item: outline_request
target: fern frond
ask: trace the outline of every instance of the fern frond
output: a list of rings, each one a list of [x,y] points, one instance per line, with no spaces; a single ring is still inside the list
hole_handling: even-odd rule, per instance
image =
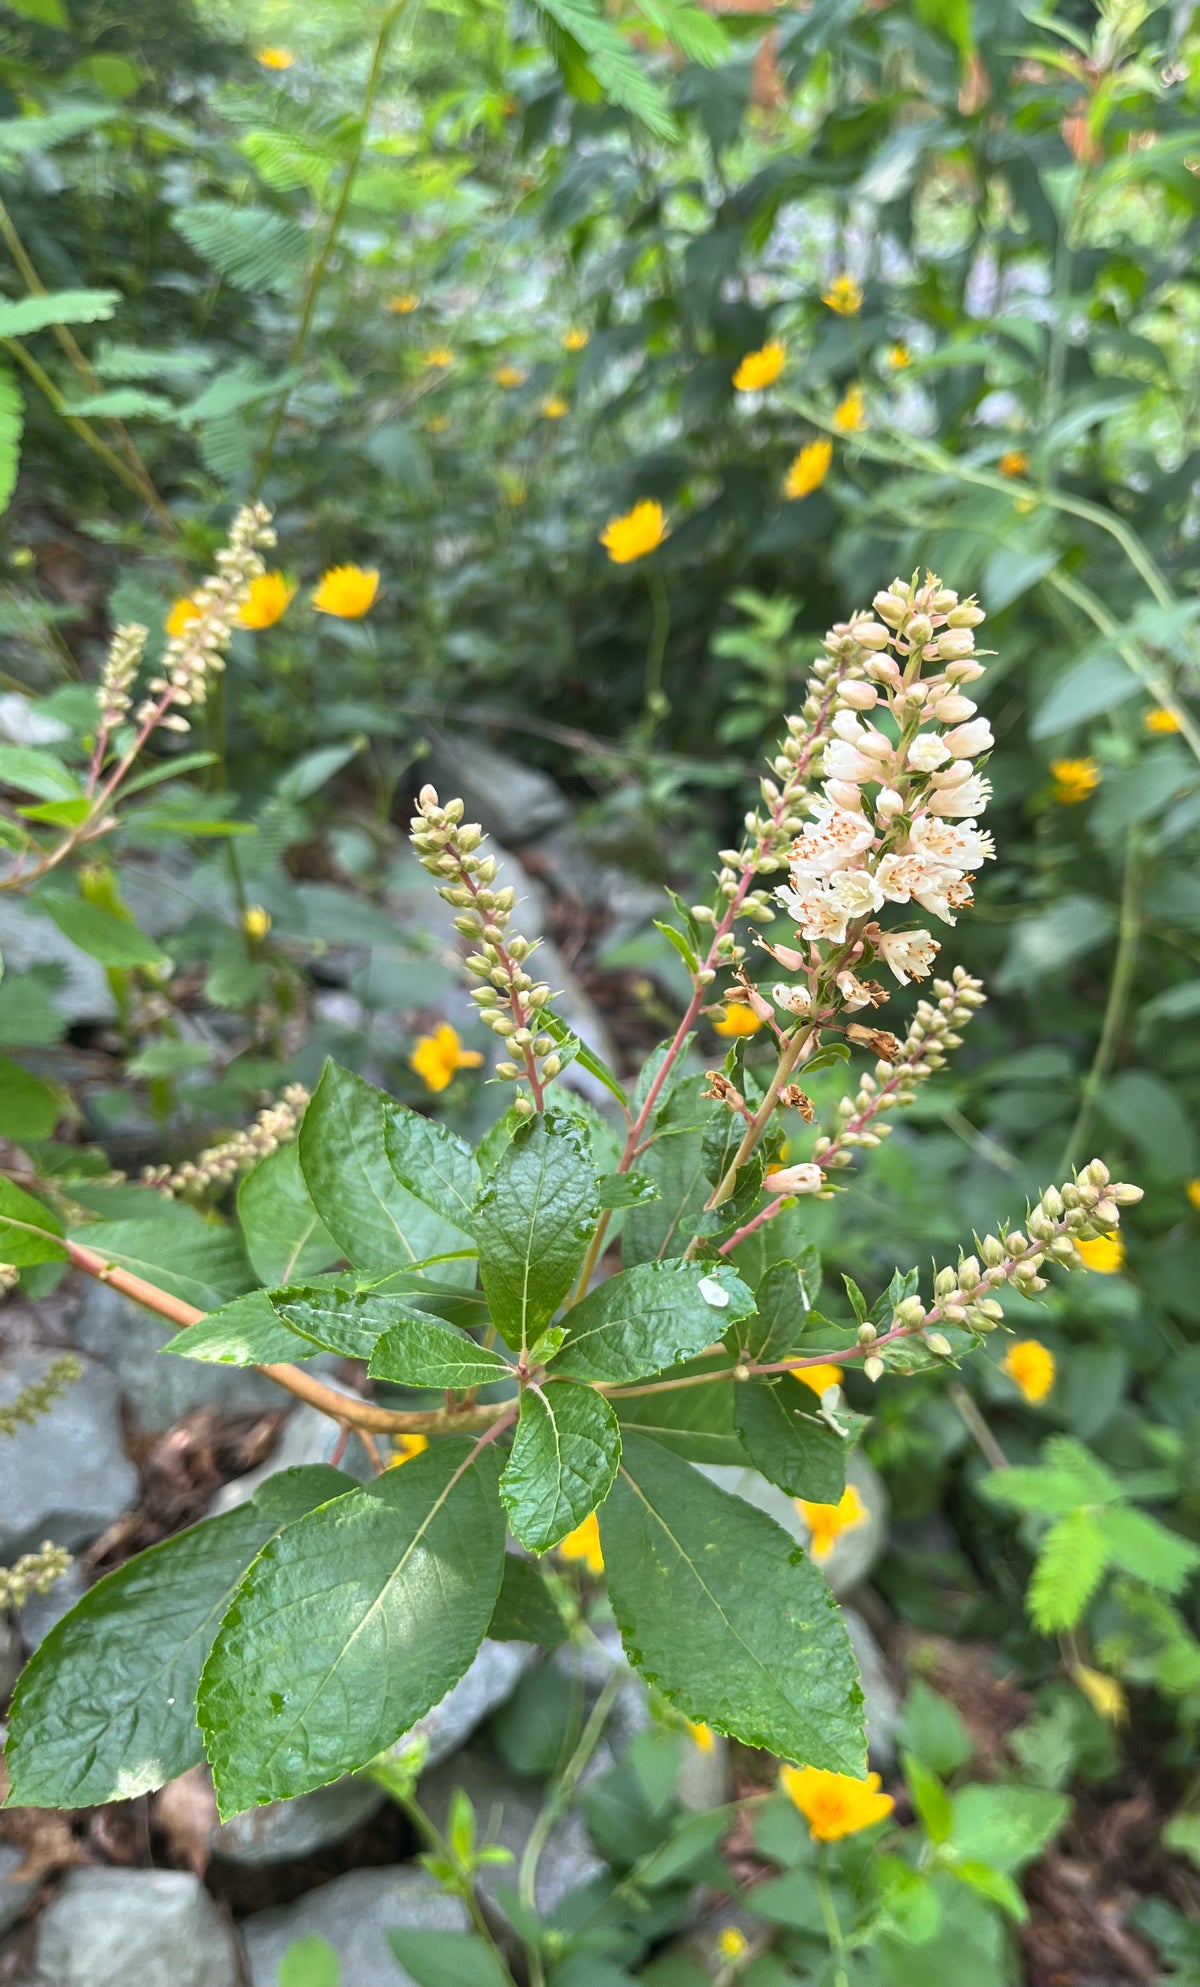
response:
[[[250,291],[272,288],[294,273],[305,253],[307,240],[304,230],[293,220],[261,208],[236,208],[212,201],[185,208],[174,217],[174,226],[194,250],[234,287]]]
[[[1043,1536],[1026,1598],[1027,1610],[1036,1629],[1045,1635],[1077,1626],[1109,1562],[1109,1553],[1098,1516],[1085,1510],[1076,1510],[1059,1519]]]
[[[658,136],[667,138],[675,136],[675,125],[663,93],[646,74],[619,31],[590,0],[534,0],[539,12],[555,25],[583,56],[588,70],[605,98],[629,111]]]

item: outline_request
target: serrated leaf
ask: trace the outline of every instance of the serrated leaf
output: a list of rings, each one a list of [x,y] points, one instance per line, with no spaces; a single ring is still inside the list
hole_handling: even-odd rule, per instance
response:
[[[861,1689],[847,1632],[823,1578],[787,1533],[757,1508],[722,1491],[657,1444],[627,1432],[621,1469],[599,1518],[610,1597],[629,1659],[644,1677],[689,1718],[788,1759],[862,1778],[866,1762]]]
[[[708,1371],[715,1375],[728,1373],[728,1355],[724,1353],[714,1358],[691,1361],[672,1369],[668,1377],[686,1379],[690,1384],[680,1388],[663,1389],[652,1394],[616,1394],[612,1398],[622,1428],[632,1428],[647,1435],[690,1462],[717,1463],[744,1469],[746,1456],[733,1424],[734,1382],[729,1378],[715,1378],[708,1384],[701,1384],[701,1377]]]
[[[615,1414],[603,1396],[590,1388],[563,1379],[524,1389],[518,1425],[501,1483],[501,1494],[514,1535],[532,1552],[543,1553],[580,1525],[609,1492],[621,1453],[621,1438]]]
[[[534,1565],[513,1553],[506,1553],[500,1591],[487,1633],[491,1640],[523,1641],[549,1649],[559,1646],[567,1637],[568,1629],[545,1578]]]
[[[169,421],[177,416],[176,404],[166,396],[128,385],[88,395],[72,401],[63,410],[65,416],[92,419],[128,419],[141,417]]]
[[[283,1285],[327,1269],[342,1253],[320,1221],[305,1184],[295,1143],[283,1144],[243,1178],[237,1193],[238,1215],[252,1267],[264,1284]]]
[[[150,348],[104,341],[92,359],[93,370],[102,378],[120,381],[137,381],[156,378],[187,378],[211,369],[217,362],[216,353],[200,349]]]
[[[6,1751],[14,1806],[77,1807],[136,1797],[162,1785],[204,1758],[193,1706],[200,1673],[230,1598],[261,1548],[298,1519],[351,1488],[350,1479],[323,1465],[276,1473],[241,1507],[151,1547],[100,1580],[49,1633],[21,1676],[12,1708]]]
[[[442,1439],[424,1453],[293,1525],[259,1554],[231,1604],[201,1677],[197,1706],[223,1818],[266,1800],[290,1798],[362,1767],[412,1726],[466,1672],[487,1629],[499,1591],[504,1555],[504,1526],[497,1491],[500,1460],[493,1447],[478,1452],[466,1438]]]
[[[211,1363],[244,1367],[306,1360],[317,1355],[317,1345],[287,1328],[274,1313],[266,1292],[255,1291],[220,1306],[164,1344],[160,1351]]]
[[[321,1219],[348,1260],[365,1276],[382,1276],[470,1246],[470,1238],[400,1184],[388,1157],[385,1140],[392,1099],[330,1060],[306,1111],[297,1143],[307,1190]],[[445,1265],[445,1281],[474,1282],[473,1264]]]
[[[397,1297],[358,1291],[348,1291],[334,1282],[331,1286],[292,1287],[268,1292],[272,1310],[288,1327],[320,1348],[351,1358],[370,1360],[382,1335],[400,1326],[426,1324],[424,1315]]]
[[[658,1199],[660,1195],[656,1183],[644,1175],[633,1173],[614,1173],[601,1176],[598,1185],[599,1204],[603,1209],[615,1210]]]
[[[1081,1619],[1110,1559],[1103,1528],[1104,1520],[1082,1509],[1069,1512],[1055,1523],[1043,1536],[1026,1597],[1027,1610],[1035,1627],[1045,1635],[1075,1627]]]
[[[623,1382],[657,1373],[699,1353],[719,1339],[727,1325],[748,1316],[754,1305],[753,1295],[729,1268],[677,1262],[643,1263],[614,1275],[592,1291],[566,1314],[567,1337],[553,1364],[554,1372],[586,1381]]]
[[[774,1382],[754,1381],[736,1385],[734,1396],[734,1423],[750,1461],[764,1476],[791,1495],[819,1503],[836,1504],[844,1493],[847,1443],[819,1418],[804,1412],[796,1383],[788,1375]]]
[[[747,1357],[757,1364],[773,1364],[802,1348],[809,1313],[819,1297],[821,1278],[821,1257],[813,1245],[806,1245],[797,1258],[772,1265],[762,1278],[755,1293],[756,1313],[750,1317],[739,1340]]]
[[[562,1113],[548,1113],[524,1123],[514,1135],[480,1193],[472,1223],[479,1250],[480,1277],[496,1328],[511,1346],[527,1345],[541,1333],[575,1281],[599,1214],[596,1180],[585,1130],[577,1120]]]
[[[469,1335],[439,1320],[412,1318],[387,1329],[376,1342],[369,1364],[370,1377],[402,1385],[460,1390],[513,1378],[513,1366],[494,1351],[477,1344]]]
[[[445,1126],[393,1101],[384,1111],[385,1150],[394,1175],[403,1187],[449,1222],[470,1233],[470,1221],[480,1188],[479,1168],[467,1142]]]
[[[85,290],[81,289],[35,294],[21,299],[0,301],[0,338],[21,338],[57,324],[88,323],[111,318],[121,300],[120,293],[114,290]],[[0,135],[0,149],[4,148]]]

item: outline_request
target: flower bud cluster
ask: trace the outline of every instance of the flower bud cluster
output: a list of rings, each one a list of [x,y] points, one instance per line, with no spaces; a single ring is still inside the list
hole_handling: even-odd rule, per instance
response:
[[[168,641],[159,674],[150,680],[149,694],[136,713],[139,725],[186,732],[190,726],[182,711],[204,706],[211,679],[224,670],[227,649],[254,580],[266,570],[259,551],[275,544],[276,538],[266,506],[256,503],[239,510],[231,528],[228,544],[216,554],[216,571],[190,596],[195,613],[182,632]]]
[[[950,981],[936,980],[932,984],[937,1003],[921,998],[907,1036],[892,1060],[879,1060],[873,1073],[864,1075],[854,1096],[843,1096],[837,1107],[840,1128],[834,1138],[822,1137],[815,1144],[813,1156],[826,1171],[851,1165],[854,1147],[874,1148],[891,1133],[891,1124],[874,1122],[882,1113],[911,1105],[921,1084],[944,1065],[948,1052],[961,1046],[960,1030],[986,999],[981,982],[957,966]]]
[[[108,732],[120,723],[128,713],[132,700],[133,686],[148,637],[148,628],[137,623],[119,625],[112,638],[97,691],[98,721],[101,732]]]
[[[511,1082],[528,1081],[531,1095],[519,1091],[514,1108],[528,1116],[541,1106],[545,1085],[559,1074],[563,1064],[559,1044],[543,1023],[552,996],[549,984],[535,980],[526,965],[539,944],[509,930],[516,899],[512,886],[496,887],[497,867],[495,857],[480,852],[486,839],[479,825],[463,823],[464,801],[455,798],[443,806],[435,789],[427,784],[420,792],[409,835],[422,866],[438,881],[438,894],[456,910],[455,927],[473,948],[464,961],[468,972],[480,983],[471,992],[483,1020],[505,1046],[507,1056],[494,1067],[496,1075]]]
[[[46,1541],[37,1552],[23,1554],[11,1568],[0,1567],[0,1611],[22,1608],[33,1594],[46,1595],[54,1583],[68,1571],[72,1563],[72,1556],[67,1550],[51,1541]]]
[[[280,1100],[262,1110],[252,1125],[222,1143],[205,1150],[175,1170],[165,1166],[144,1169],[140,1182],[170,1196],[197,1199],[222,1190],[240,1174],[247,1172],[295,1136],[309,1100],[309,1093],[301,1084],[286,1087]]]
[[[20,1270],[18,1266],[13,1264],[0,1262],[0,1294],[6,1294],[18,1285],[20,1278]]]
[[[1119,1225],[1121,1207],[1136,1204],[1143,1196],[1139,1186],[1112,1181],[1104,1162],[1094,1159],[1061,1188],[1049,1188],[1027,1212],[1026,1232],[1005,1227],[977,1242],[978,1253],[963,1257],[957,1266],[938,1269],[933,1283],[934,1306],[926,1311],[917,1297],[898,1307],[892,1328],[922,1334],[932,1350],[948,1355],[952,1349],[941,1333],[930,1334],[928,1327],[943,1323],[984,1336],[994,1330],[1004,1314],[996,1293],[1009,1283],[1024,1296],[1034,1296],[1047,1286],[1041,1271],[1049,1261],[1068,1268],[1080,1266],[1076,1243],[1109,1233]]]
[[[41,1378],[26,1385],[12,1401],[0,1406],[0,1437],[13,1437],[22,1423],[32,1423],[51,1408],[55,1400],[72,1384],[83,1377],[83,1368],[78,1359],[68,1353],[52,1361]]]

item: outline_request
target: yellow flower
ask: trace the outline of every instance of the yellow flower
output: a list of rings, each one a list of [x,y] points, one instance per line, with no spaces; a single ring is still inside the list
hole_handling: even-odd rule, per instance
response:
[[[493,371],[493,378],[496,384],[505,389],[513,389],[523,384],[528,376],[526,372],[509,363],[504,363]]]
[[[1101,781],[1100,769],[1094,757],[1055,759],[1050,764],[1050,771],[1054,781],[1053,800],[1062,805],[1078,804],[1089,798]]]
[[[1170,734],[1177,733],[1181,727],[1178,719],[1173,712],[1162,707],[1158,707],[1146,713],[1143,719],[1144,729],[1155,734]]]
[[[451,348],[442,346],[430,348],[423,355],[423,363],[427,369],[445,369],[451,367],[455,361],[455,354]]]
[[[721,1017],[712,1021],[713,1031],[726,1038],[750,1036],[758,1032],[764,1024],[748,1004],[741,1002],[731,1002],[724,1007]]]
[[[411,314],[418,309],[421,299],[417,293],[409,292],[400,292],[392,295],[386,300],[385,307],[390,313],[403,316]]]
[[[863,292],[859,283],[848,274],[842,273],[833,279],[828,290],[822,294],[822,302],[838,315],[850,315],[857,314],[863,303]]]
[[[355,565],[331,567],[324,573],[312,597],[312,606],[318,612],[341,619],[360,619],[368,612],[376,597],[379,585],[379,574],[377,569],[364,569]]]
[[[641,500],[628,513],[611,519],[599,537],[613,563],[624,564],[632,562],[655,550],[669,535],[663,506],[655,500]]]
[[[201,610],[192,597],[182,596],[174,602],[164,622],[165,631],[171,639],[179,639],[201,616]]]
[[[864,390],[856,383],[848,388],[843,397],[833,411],[831,418],[832,424],[838,432],[848,434],[862,431],[867,425]]]
[[[247,597],[238,615],[238,625],[248,630],[262,630],[274,625],[284,614],[296,590],[280,571],[268,571],[254,578],[251,582]]]
[[[714,1749],[715,1739],[713,1732],[706,1724],[688,1720],[688,1729],[695,1745],[702,1753],[709,1753]]]
[[[556,1551],[567,1561],[583,1561],[589,1574],[599,1576],[604,1570],[604,1562],[602,1553],[597,1515],[593,1511],[582,1524],[560,1541]]]
[[[432,1092],[439,1092],[447,1088],[458,1070],[481,1067],[484,1059],[480,1051],[465,1049],[457,1032],[450,1023],[444,1021],[433,1033],[418,1037],[409,1064]]]
[[[444,414],[438,413],[430,416],[424,424],[426,432],[434,435],[446,433],[451,425],[449,417]]]
[[[263,46],[254,51],[255,60],[266,69],[279,72],[289,69],[295,61],[295,56],[290,50],[276,46]]]
[[[1125,1248],[1119,1232],[1112,1231],[1107,1234],[1088,1240],[1077,1241],[1074,1246],[1083,1265],[1088,1270],[1103,1274],[1113,1274],[1119,1272],[1123,1266],[1125,1258]]]
[[[822,1363],[792,1369],[794,1378],[812,1390],[817,1396],[822,1396],[830,1386],[842,1384],[843,1375],[840,1367],[832,1363]],[[823,1510],[837,1508],[823,1506],[818,1508]]]
[[[1044,1344],[1034,1339],[1016,1341],[1008,1350],[1001,1364],[1001,1368],[1015,1384],[1027,1402],[1039,1405],[1050,1393],[1055,1381],[1056,1363],[1052,1353]]]
[[[866,1523],[869,1513],[856,1487],[849,1483],[837,1505],[795,1499],[796,1507],[807,1523],[812,1534],[809,1549],[813,1559],[820,1561],[828,1557],[840,1534]]]
[[[260,941],[266,937],[272,927],[272,918],[265,908],[259,905],[248,905],[242,913],[241,922],[243,931],[252,941]]]
[[[1000,456],[997,466],[1001,474],[1006,477],[1015,478],[1023,476],[1029,467],[1029,456],[1024,450],[1014,449],[1005,452]]]
[[[1081,1663],[1075,1663],[1071,1672],[1073,1679],[1101,1718],[1113,1724],[1124,1724],[1128,1718],[1128,1703],[1124,1689],[1118,1680]]]
[[[556,393],[548,396],[541,402],[540,411],[545,418],[556,420],[565,416],[569,410],[567,401]]]
[[[561,341],[562,348],[569,352],[577,352],[583,350],[589,344],[589,333],[582,328],[571,327],[563,335]]]
[[[878,1774],[870,1773],[865,1781],[846,1775],[810,1767],[799,1768],[785,1765],[781,1770],[781,1786],[808,1823],[812,1837],[818,1842],[834,1842],[872,1826],[890,1816],[894,1805],[892,1798],[880,1791],[881,1782]]]
[[[740,1960],[749,1949],[749,1941],[744,1933],[734,1925],[725,1928],[719,1933],[716,1943],[718,1953],[723,1959],[733,1962]]]
[[[819,438],[808,443],[798,452],[788,470],[783,488],[785,498],[792,500],[803,499],[818,489],[826,478],[832,459],[832,442],[825,438]]]
[[[1200,1178],[1188,1181],[1185,1188],[1186,1196],[1194,1208],[1200,1211]]]
[[[911,362],[911,356],[909,350],[903,343],[897,342],[890,346],[885,355],[885,363],[892,371],[898,371],[907,368]]]
[[[771,385],[780,376],[786,361],[786,349],[782,341],[772,340],[759,349],[744,355],[732,376],[732,384],[738,392],[747,392],[761,390]]]
[[[388,1463],[387,1468],[397,1468],[426,1450],[429,1446],[427,1438],[421,1433],[398,1433],[393,1439],[393,1453]]]

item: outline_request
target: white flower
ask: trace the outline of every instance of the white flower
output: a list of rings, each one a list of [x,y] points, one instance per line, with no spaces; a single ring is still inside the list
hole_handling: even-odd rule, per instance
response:
[[[992,784],[983,776],[974,773],[968,780],[953,788],[932,793],[928,798],[927,804],[930,812],[943,817],[976,816],[984,811],[992,794]]]
[[[948,691],[935,698],[932,706],[933,714],[937,720],[945,724],[958,724],[974,716],[978,707],[972,700],[959,692]]]
[[[991,750],[995,742],[988,721],[982,717],[957,726],[946,735],[946,743],[956,759],[971,758]]]
[[[800,935],[811,940],[828,940],[840,944],[846,937],[847,914],[837,901],[818,889],[811,889],[804,894],[782,885],[777,894],[795,919]]]
[[[920,855],[889,853],[882,858],[875,873],[876,882],[887,900],[897,903],[907,903],[920,889],[928,887],[936,880],[937,866],[925,861]]]
[[[914,819],[906,852],[917,853],[964,874],[977,869],[983,861],[994,859],[994,841],[990,834],[979,830],[975,819],[965,819],[958,825],[936,816],[924,813]]]
[[[870,995],[861,983],[851,971],[845,970],[836,976],[836,985],[845,1007],[851,1011],[860,1009],[870,1004]]]
[[[882,787],[876,797],[875,805],[877,815],[881,822],[887,822],[896,814],[902,811],[904,806],[903,798],[896,790],[889,787]]]
[[[825,748],[822,765],[824,775],[833,781],[861,784],[877,780],[881,776],[877,763],[845,741],[838,739],[830,742]]]
[[[809,988],[778,983],[771,990],[773,1000],[783,1011],[800,1016],[807,1016],[812,1010],[812,996]]]
[[[797,868],[829,873],[855,864],[858,857],[871,846],[875,838],[873,823],[861,812],[848,812],[825,800],[814,804],[815,821],[806,825],[792,849],[794,882]]]
[[[871,684],[854,679],[842,683],[839,693],[842,703],[854,710],[861,711],[873,708],[878,702],[879,691]]]
[[[866,916],[880,907],[884,900],[883,893],[874,876],[866,870],[841,870],[831,878],[829,888],[832,895],[851,919]]]
[[[901,984],[907,984],[910,978],[922,979],[929,976],[933,961],[940,947],[928,931],[921,929],[916,931],[883,933],[879,945],[879,954]]]
[[[928,733],[916,737],[908,748],[907,765],[913,771],[927,773],[932,772],[950,760],[952,754],[943,739],[936,734]]]
[[[766,1173],[763,1183],[765,1191],[776,1196],[815,1193],[821,1190],[823,1183],[823,1176],[819,1166],[811,1163],[802,1163]]]

